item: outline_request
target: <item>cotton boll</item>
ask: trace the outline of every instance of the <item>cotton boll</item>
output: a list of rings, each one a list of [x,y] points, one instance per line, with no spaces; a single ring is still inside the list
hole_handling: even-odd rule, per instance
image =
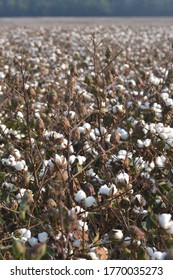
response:
[[[60,157],[57,153],[56,155],[55,153],[54,160],[58,165],[61,164],[62,160],[61,155]]]
[[[171,220],[171,214],[163,213],[161,215],[160,213],[158,220],[159,218],[159,223],[161,227],[165,229],[169,229],[169,227]]]
[[[169,234],[173,234],[173,226],[168,229],[165,231]],[[173,223],[173,222],[172,221],[172,223]]]
[[[159,135],[163,140],[166,140],[168,138],[168,134],[166,133],[161,132]]]
[[[110,189],[106,184],[102,186],[101,186],[99,190],[98,194],[103,195],[109,196],[109,193]]]
[[[91,258],[93,260],[99,260],[99,259],[95,252],[89,252],[88,254]]]
[[[151,139],[148,139],[148,138],[144,140],[144,145],[145,147],[149,147],[151,143]]]
[[[43,233],[39,233],[38,236],[38,240],[42,243],[46,242],[46,241],[48,237],[48,236],[47,232],[41,232]]]
[[[123,244],[127,246],[131,244],[131,237],[128,236],[124,238],[124,240]]]
[[[151,75],[150,79],[149,80],[151,84],[155,85],[159,85],[160,81],[160,79],[159,78],[154,76],[155,75]]]
[[[158,156],[155,160],[155,162],[158,167],[159,168],[163,168],[165,166],[166,158],[166,156],[165,158],[162,154],[161,156]]]
[[[125,186],[129,184],[129,176],[126,172],[122,171],[121,170],[117,176],[116,175],[116,180],[119,186],[120,185]]]
[[[78,222],[78,230],[84,231],[88,231],[88,227],[87,222],[82,222],[84,221],[80,220]]]
[[[31,237],[31,231],[26,229],[27,228],[23,228],[15,230],[12,234],[12,237],[16,240],[21,240],[25,242],[26,241]]]
[[[69,162],[71,165],[75,162],[76,158],[76,156],[75,155],[71,155],[69,158]]]
[[[81,134],[85,132],[85,128],[80,126],[79,125],[79,129],[78,127],[80,134],[81,132]]]
[[[95,202],[96,201],[94,197],[92,196],[87,196],[89,197],[85,198],[84,203],[85,207],[88,208],[92,206]]]
[[[116,194],[118,191],[115,185],[113,184],[111,184],[109,188],[108,195],[108,196],[112,196]]]
[[[17,161],[14,167],[17,171],[22,171],[24,169],[25,165],[22,161],[18,161],[18,163]]]
[[[113,239],[120,240],[123,238],[123,234],[122,230],[114,229],[112,230],[113,234]]]
[[[91,131],[89,134],[90,137],[92,141],[96,141],[96,136],[94,132],[95,131]]]
[[[86,131],[90,132],[91,130],[91,125],[89,123],[85,123],[85,125],[84,123],[82,127],[84,128],[84,131]]]
[[[80,165],[84,165],[82,164],[86,161],[86,157],[78,155],[76,158],[78,159],[78,164]]]
[[[86,194],[83,190],[79,190],[76,194],[74,198],[76,202],[80,203],[80,202],[86,198]]]
[[[128,132],[126,130],[122,128],[118,128],[117,131],[120,135],[120,138],[123,140],[127,140],[129,136]]]
[[[138,139],[137,142],[138,149],[139,148],[143,148],[144,146],[144,144],[142,140]]]
[[[169,98],[165,100],[165,105],[169,107],[173,107],[173,99]]]
[[[73,245],[74,247],[79,248],[81,245],[81,241],[82,240],[78,239],[73,241]]]
[[[165,101],[169,98],[169,94],[166,92],[162,92],[164,93],[160,93],[162,94],[160,95],[163,100]]]
[[[157,252],[154,252],[152,256],[152,260],[163,260],[166,254],[165,252],[155,251]]]
[[[31,231],[30,230],[26,230],[23,234],[22,239],[26,239],[26,240],[30,238],[31,236]]]
[[[38,244],[38,239],[34,237],[32,237],[28,239],[28,242],[32,247]]]
[[[20,159],[21,155],[19,150],[18,149],[14,149],[14,153],[13,151],[15,157],[17,160]]]

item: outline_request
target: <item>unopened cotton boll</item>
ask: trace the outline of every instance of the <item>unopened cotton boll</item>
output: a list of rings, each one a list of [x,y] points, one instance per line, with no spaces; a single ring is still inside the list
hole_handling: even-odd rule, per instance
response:
[[[46,241],[48,237],[48,236],[47,232],[41,232],[43,233],[39,233],[38,236],[38,240],[42,243],[46,242]]]
[[[34,237],[32,237],[28,239],[28,242],[32,247],[38,244],[38,239]]]
[[[80,202],[86,198],[86,194],[83,190],[79,190],[76,194],[74,198],[76,202]]]

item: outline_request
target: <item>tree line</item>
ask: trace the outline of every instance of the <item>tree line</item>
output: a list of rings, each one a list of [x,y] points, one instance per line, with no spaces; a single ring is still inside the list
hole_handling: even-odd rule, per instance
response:
[[[39,16],[173,16],[173,0],[84,0],[44,0],[0,0],[0,16]]]

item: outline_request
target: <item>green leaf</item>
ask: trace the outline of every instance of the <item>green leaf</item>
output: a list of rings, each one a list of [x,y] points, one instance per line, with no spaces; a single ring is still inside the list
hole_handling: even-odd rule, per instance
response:
[[[0,172],[0,182],[2,182],[6,176],[6,173],[4,172]]]

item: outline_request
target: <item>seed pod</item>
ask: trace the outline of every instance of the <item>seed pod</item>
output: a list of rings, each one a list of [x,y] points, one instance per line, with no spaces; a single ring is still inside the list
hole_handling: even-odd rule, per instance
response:
[[[145,238],[145,233],[142,231],[136,226],[131,226],[129,229],[131,235],[133,239],[141,240]]]
[[[36,120],[35,127],[36,132],[40,135],[43,133],[45,126],[43,120],[40,118]]]
[[[31,87],[29,87],[28,91],[28,95],[31,97],[36,97],[37,94],[36,93],[35,89]]]
[[[72,64],[71,63],[70,72],[71,76],[77,76],[78,74],[77,68],[76,65]]]
[[[52,105],[57,103],[58,99],[57,93],[53,88],[52,91],[48,94],[47,99],[49,104]]]
[[[170,249],[166,252],[165,258],[164,256],[164,260],[173,260],[173,249],[172,248]]]
[[[22,241],[18,240],[13,240],[13,244],[12,247],[14,258],[20,260],[24,259],[25,253],[25,248],[26,250],[24,243]]]
[[[107,47],[105,54],[105,57],[109,60],[111,56],[112,51],[111,51],[110,47]]]
[[[111,144],[118,144],[120,141],[120,134],[118,132],[114,131],[115,132],[112,132],[110,139]]]

